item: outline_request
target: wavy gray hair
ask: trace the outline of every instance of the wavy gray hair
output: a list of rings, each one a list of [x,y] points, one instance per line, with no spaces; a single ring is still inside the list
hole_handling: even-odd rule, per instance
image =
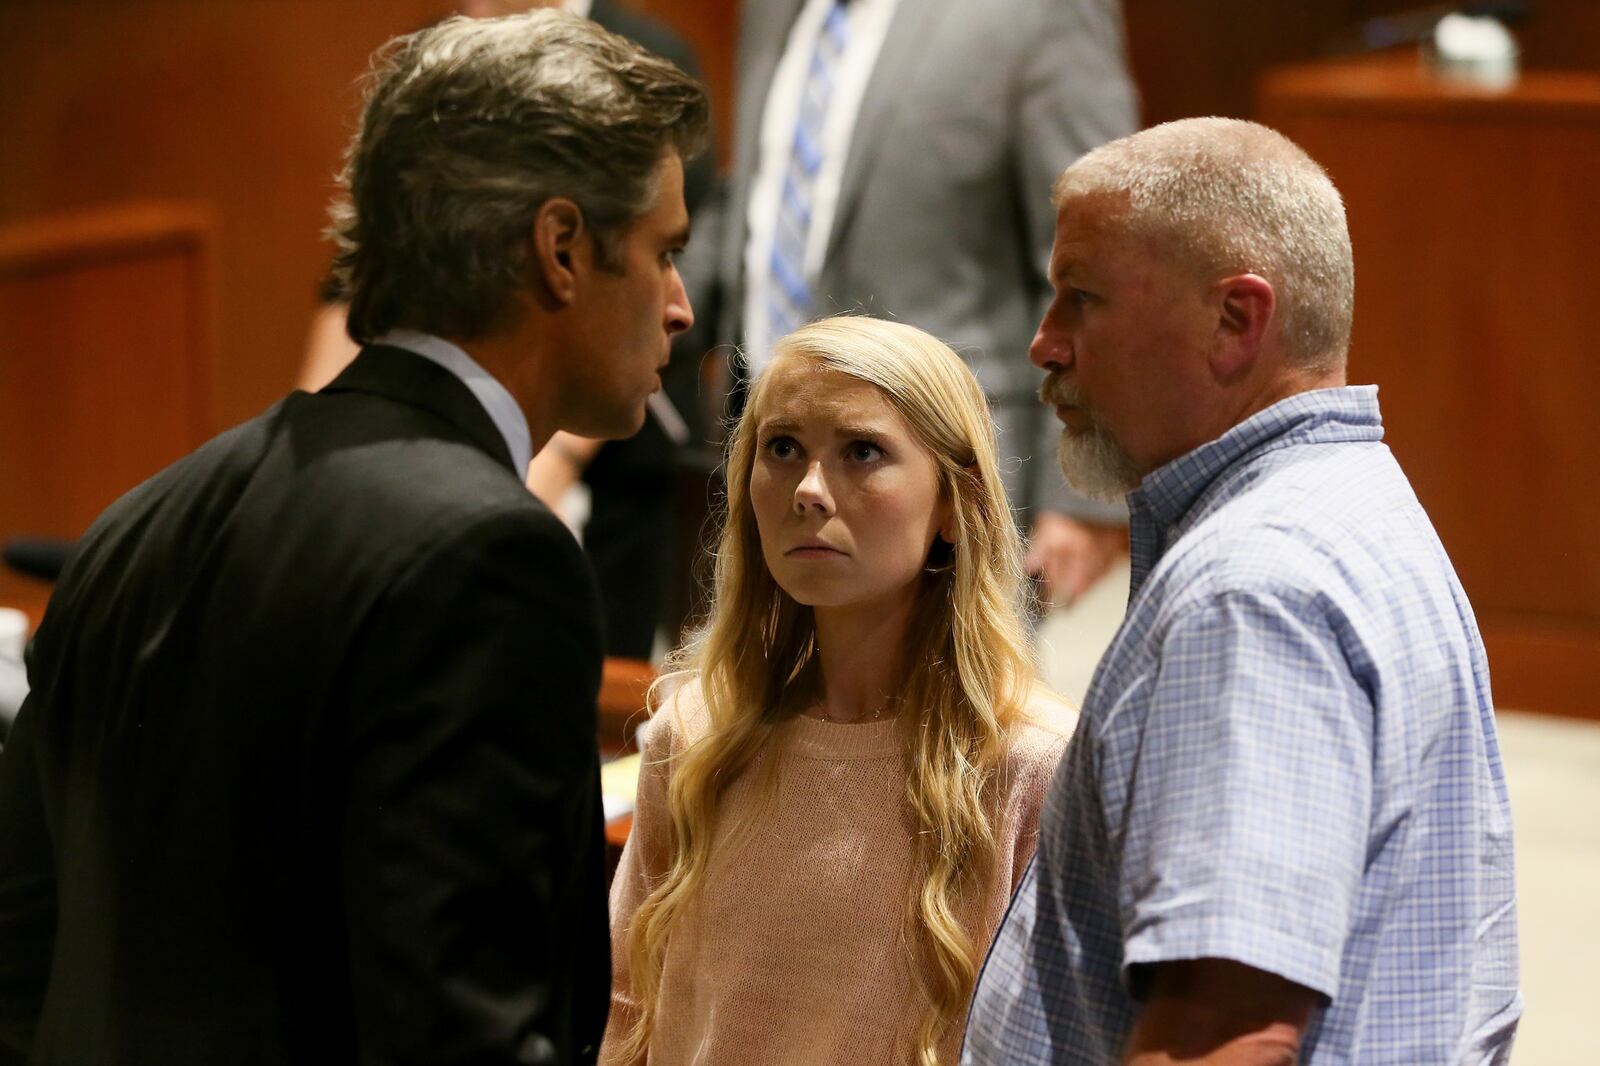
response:
[[[1079,159],[1062,174],[1055,186],[1056,203],[1069,196],[1109,193],[1127,196],[1130,211],[1112,222],[1123,231],[1153,241],[1196,271],[1215,275],[1249,271],[1267,278],[1277,294],[1277,317],[1286,355],[1301,366],[1327,370],[1342,365],[1347,355],[1353,315],[1354,287],[1353,255],[1341,196],[1323,169],[1298,146],[1278,132],[1253,122],[1213,117],[1171,121],[1103,145]]]
[[[594,238],[601,266],[616,270],[618,241],[631,223],[654,204],[660,158],[670,148],[686,159],[704,148],[710,115],[704,89],[672,64],[582,18],[551,9],[489,21],[455,17],[392,42],[375,55],[360,129],[348,148],[342,182],[347,194],[333,205],[334,283],[350,303],[348,333],[362,343],[392,328],[407,327],[455,338],[479,338],[501,324],[514,290],[526,284],[532,219],[541,204],[557,195],[576,201]]]

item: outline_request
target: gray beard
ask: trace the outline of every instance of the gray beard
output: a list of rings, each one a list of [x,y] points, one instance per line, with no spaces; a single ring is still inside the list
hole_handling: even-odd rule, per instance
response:
[[[1069,486],[1087,497],[1107,502],[1120,502],[1128,491],[1136,487],[1140,480],[1136,463],[1109,431],[1097,424],[1092,424],[1088,432],[1076,434],[1068,430],[1062,432],[1058,446],[1058,461]]]

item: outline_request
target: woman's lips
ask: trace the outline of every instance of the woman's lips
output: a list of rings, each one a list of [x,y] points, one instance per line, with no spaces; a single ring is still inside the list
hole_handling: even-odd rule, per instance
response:
[[[790,549],[785,553],[787,557],[818,559],[834,557],[844,558],[844,553],[835,548],[818,545],[802,545]]]

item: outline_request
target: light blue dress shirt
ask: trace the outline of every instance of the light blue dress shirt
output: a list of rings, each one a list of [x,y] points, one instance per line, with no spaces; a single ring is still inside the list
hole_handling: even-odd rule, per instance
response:
[[[531,435],[526,416],[511,394],[502,384],[458,346],[437,336],[414,330],[391,330],[374,340],[374,344],[403,349],[428,359],[447,370],[463,382],[485,409],[505,440],[518,476],[525,479],[532,458]]]
[[[962,1061],[969,1064],[1116,1063],[1139,1008],[1129,984],[1140,965],[1208,956],[1235,960],[1314,989],[1328,1001],[1304,1037],[1302,1062],[1369,1066],[1505,1062],[1520,1014],[1510,815],[1493,717],[1486,658],[1470,606],[1431,525],[1386,445],[1373,386],[1312,391],[1286,399],[1148,476],[1130,498],[1133,575],[1128,616],[1096,672],[1076,733],[1047,795],[1038,848],[989,955],[975,995]]]

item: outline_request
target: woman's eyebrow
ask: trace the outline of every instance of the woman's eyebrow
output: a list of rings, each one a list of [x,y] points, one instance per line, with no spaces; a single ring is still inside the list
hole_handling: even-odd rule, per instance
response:
[[[889,434],[888,427],[867,423],[865,424],[844,424],[834,427],[833,433],[837,437],[881,439]]]

